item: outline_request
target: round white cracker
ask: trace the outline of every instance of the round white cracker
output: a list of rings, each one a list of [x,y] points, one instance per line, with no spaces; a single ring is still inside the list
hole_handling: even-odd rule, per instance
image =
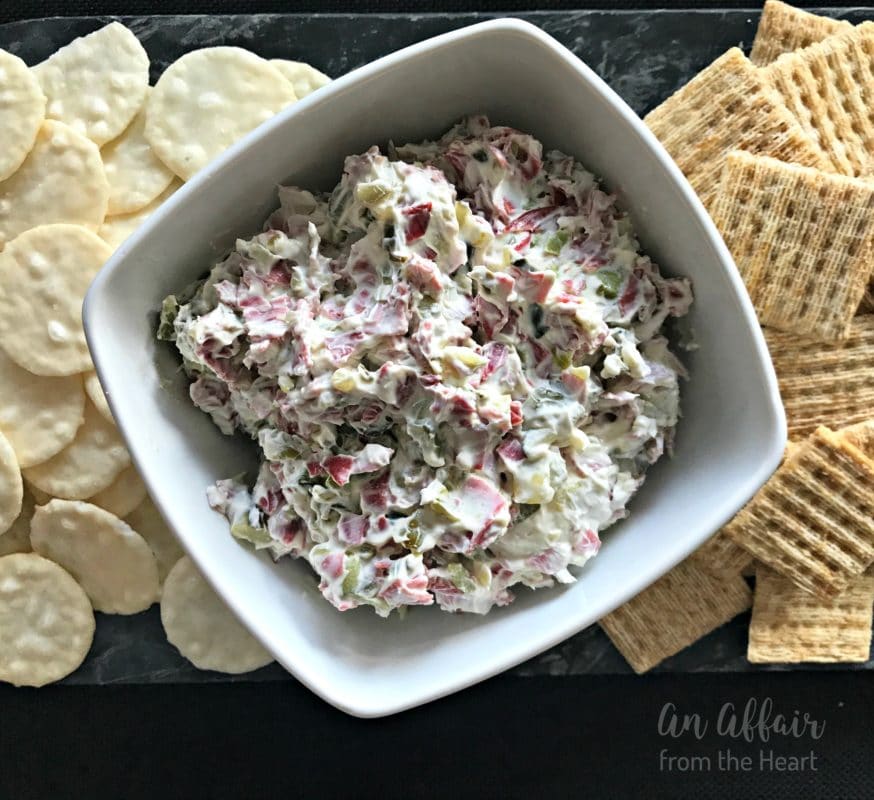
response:
[[[57,224],[41,226],[26,231],[12,241],[0,255],[0,345],[15,363],[34,374],[46,376],[65,376],[89,370],[91,362],[81,322],[81,307],[87,288],[112,251],[109,245],[94,233],[76,225]]]
[[[146,103],[145,136],[159,158],[180,177],[187,179],[244,135],[297,99],[292,86],[269,62],[243,49],[234,47],[214,47],[189,52],[168,67],[153,89]]]
[[[19,366],[0,347],[0,432],[6,435],[14,450],[20,467],[25,468],[41,463],[58,453],[72,441],[84,417],[85,394],[80,376],[52,377],[37,376]]]
[[[263,647],[242,625],[201,575],[190,558],[186,556],[179,560],[166,578],[161,601],[161,619],[168,639],[196,668],[234,674],[247,672],[269,664],[273,659]]]
[[[21,59],[0,49],[0,129],[4,138],[0,150],[0,182],[14,173],[21,165],[33,146],[36,136],[45,117],[46,99],[33,73]]]
[[[4,435],[0,432],[0,535],[4,534],[13,524],[22,510],[23,492],[23,485],[21,473],[12,445]]]
[[[145,220],[154,211],[179,188],[183,185],[181,180],[174,178],[170,185],[160,196],[143,208],[133,213],[107,216],[98,230],[98,235],[106,241],[113,249],[117,249]]]
[[[31,551],[30,538],[30,523],[36,501],[26,485],[24,487],[21,512],[8,530],[0,536],[0,557],[14,553]]]
[[[131,465],[122,471],[110,486],[90,497],[89,502],[102,508],[119,517],[124,517],[128,515],[142,503],[147,493],[146,487],[135,467]]]
[[[160,582],[164,582],[169,571],[185,553],[175,535],[166,523],[151,499],[147,496],[143,502],[133,511],[125,517],[125,521],[147,541],[157,560]]]
[[[131,213],[145,207],[167,189],[175,176],[153,152],[144,135],[145,113],[143,108],[123,133],[100,150],[110,188],[107,215],[114,215]]]
[[[118,517],[90,503],[53,499],[47,505],[36,507],[31,523],[31,543],[33,550],[63,566],[81,585],[90,599],[94,609],[106,613],[133,614],[144,610],[159,598],[158,572],[154,555],[145,540]]]
[[[301,62],[283,59],[271,59],[270,63],[276,67],[293,86],[299,100],[330,82],[331,78],[308,64]]]
[[[18,170],[11,176],[0,184],[0,250],[9,241],[21,233],[36,226],[54,223],[67,223],[81,225],[95,231],[104,219],[108,205],[109,187],[97,145],[62,123],[46,120],[40,128],[32,149]]]
[[[46,115],[69,125],[79,133],[101,146],[122,133],[142,106],[148,88],[149,58],[136,36],[120,23],[114,22],[88,35],[76,39],[33,68],[35,74],[47,98]]]
[[[29,483],[23,475],[24,480],[25,494],[30,493],[34,499],[35,505],[43,505],[50,501],[53,497],[48,493],[43,491],[37,487]]]
[[[0,558],[0,680],[19,686],[41,686],[63,678],[78,668],[90,649],[95,629],[95,618],[86,593],[64,569],[51,561],[33,553],[17,553]]]
[[[84,375],[84,385],[87,396],[104,419],[115,424],[113,416],[104,392],[97,376],[96,372],[92,371]]]
[[[89,498],[110,486],[124,469],[130,465],[130,456],[115,426],[103,418],[90,402],[85,403],[84,420],[71,444],[51,459],[23,471],[25,479],[37,489],[52,496],[73,500]]]

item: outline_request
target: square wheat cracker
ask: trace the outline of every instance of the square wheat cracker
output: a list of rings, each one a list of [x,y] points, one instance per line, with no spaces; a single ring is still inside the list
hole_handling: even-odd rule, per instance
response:
[[[847,338],[869,277],[874,236],[874,183],[736,151],[727,156],[720,188],[712,209],[712,216],[735,259],[762,324],[825,341]]]
[[[851,24],[845,20],[838,20],[813,14],[786,4],[777,0],[766,0],[750,53],[750,61],[757,66],[763,66],[772,62],[784,53],[807,47],[820,41],[835,33],[852,28]]]
[[[853,578],[863,573],[874,560],[874,462],[842,436],[821,426],[803,443],[797,447],[745,508],[723,529],[734,542],[749,551],[756,560],[789,578],[806,591],[827,598],[839,594]]]
[[[709,209],[718,186],[722,164],[728,152],[737,149],[772,156],[785,161],[816,167],[825,166],[824,158],[780,99],[760,70],[753,66],[738,48],[732,48],[720,57],[647,115],[644,120],[674,159],[704,203]]]
[[[702,567],[716,574],[739,574],[745,577],[751,577],[755,575],[755,563],[751,554],[732,540],[722,528],[693,553],[690,558],[696,561]],[[784,451],[783,460],[789,458],[797,449],[798,445],[792,442],[788,442]]]
[[[871,410],[871,418],[851,426],[846,427],[838,431],[839,436],[845,441],[857,448],[869,458],[874,459],[874,407]]]
[[[830,162],[833,170],[845,175],[862,176],[870,174],[874,165],[874,123],[869,110],[874,102],[874,22],[867,22],[833,35],[814,45],[781,57],[763,69],[764,74],[781,95],[786,105]]]
[[[645,672],[727,622],[751,606],[752,594],[744,579],[738,575],[715,575],[691,559],[687,559],[628,602],[603,618],[599,623],[614,644],[637,673]]]
[[[753,663],[843,663],[866,662],[869,656],[872,632],[872,608],[874,604],[874,576],[862,575],[852,579],[838,597],[827,599],[814,597],[786,578],[766,569],[758,568],[752,615],[749,631],[748,660]]]
[[[861,316],[874,314],[874,281],[870,281],[868,285],[857,312],[857,315]]]
[[[743,570],[753,562],[752,556],[744,549],[735,543],[720,530],[704,544],[691,554],[690,558],[703,568],[716,574],[742,574]]]
[[[848,339],[837,343],[823,343],[801,338],[793,334],[765,328],[765,336],[776,373],[786,414],[790,439],[803,439],[821,424],[836,428],[864,421],[874,415],[874,315],[853,318]]]

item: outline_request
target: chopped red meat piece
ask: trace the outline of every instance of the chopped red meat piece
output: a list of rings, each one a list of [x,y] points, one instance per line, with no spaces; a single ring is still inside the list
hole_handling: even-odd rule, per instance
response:
[[[432,202],[426,202],[403,209],[402,214],[408,219],[406,233],[406,243],[409,244],[422,237],[425,233],[429,225],[432,207]]]

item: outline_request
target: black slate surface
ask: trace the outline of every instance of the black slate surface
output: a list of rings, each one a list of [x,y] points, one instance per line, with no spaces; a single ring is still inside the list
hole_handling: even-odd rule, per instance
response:
[[[620,11],[570,10],[516,13],[512,15],[533,22],[558,39],[599,73],[639,113],[644,113],[726,49],[735,45],[750,46],[760,12],[755,10]],[[482,13],[426,14],[211,15],[119,17],[140,37],[152,60],[154,80],[171,61],[193,48],[216,45],[235,45],[247,48],[265,57],[288,57],[309,62],[335,77],[385,54],[437,34],[500,15]],[[0,26],[0,45],[34,65],[76,36],[92,31],[111,19],[107,17],[57,17],[43,20],[15,22]],[[872,11],[857,9],[831,9],[832,15],[856,21],[872,16]]]
[[[640,114],[645,113],[725,50],[736,45],[749,48],[760,12],[751,10],[623,11],[577,11],[515,13],[543,28],[590,65]],[[212,15],[120,17],[140,38],[152,59],[152,79],[156,79],[167,65],[188,50],[213,45],[243,46],[265,57],[284,57],[307,61],[335,77],[397,49],[437,34],[500,15],[475,13],[454,14],[284,15]],[[166,642],[156,607],[133,617],[99,615],[94,647],[84,665],[64,682],[71,684],[95,684],[288,680],[288,676],[277,664],[243,676],[235,677],[197,671]],[[631,670],[598,627],[594,626],[511,671],[518,676],[629,674]],[[732,672],[783,669],[751,666],[745,658],[748,615],[743,615],[658,667],[655,672]],[[0,45],[34,65],[74,38],[94,30],[109,21],[109,17],[58,17],[0,25]],[[824,10],[853,22],[874,17],[874,8]],[[872,661],[849,669],[869,669]]]
[[[492,12],[511,13],[592,9],[637,11],[663,9],[677,10],[722,8],[746,10],[752,6],[750,0],[600,0],[74,0],[1,0],[0,5],[0,23],[60,16],[78,16],[172,14],[221,14],[306,13],[359,14],[388,13],[392,14]],[[822,7],[822,0],[794,0],[792,5],[803,8]],[[830,0],[834,6],[850,8],[859,5],[849,0]]]

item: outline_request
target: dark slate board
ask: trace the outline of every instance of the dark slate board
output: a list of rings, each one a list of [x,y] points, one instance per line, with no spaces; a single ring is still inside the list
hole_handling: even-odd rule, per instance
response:
[[[732,45],[748,48],[754,35],[759,11],[698,10],[694,11],[577,11],[521,13],[514,16],[533,22],[558,39],[600,74],[638,113],[642,115]],[[437,34],[500,15],[466,13],[462,14],[360,15],[221,15],[121,17],[142,41],[152,60],[153,82],[168,64],[191,49],[216,45],[237,45],[269,58],[283,57],[306,61],[335,77],[390,52]],[[71,684],[90,684],[273,680],[289,679],[277,664],[237,677],[200,672],[183,659],[165,639],[156,606],[134,617],[99,615],[94,647],[84,665],[64,682]],[[629,667],[596,625],[513,670],[517,676],[630,673]],[[782,668],[753,666],[745,660],[748,615],[743,615],[658,667],[657,672],[727,672]],[[111,19],[94,17],[68,17],[0,24],[0,45],[34,65],[71,40],[101,26]],[[856,22],[874,17],[874,9],[832,9],[830,14]],[[850,668],[865,669],[874,666],[870,663]]]

